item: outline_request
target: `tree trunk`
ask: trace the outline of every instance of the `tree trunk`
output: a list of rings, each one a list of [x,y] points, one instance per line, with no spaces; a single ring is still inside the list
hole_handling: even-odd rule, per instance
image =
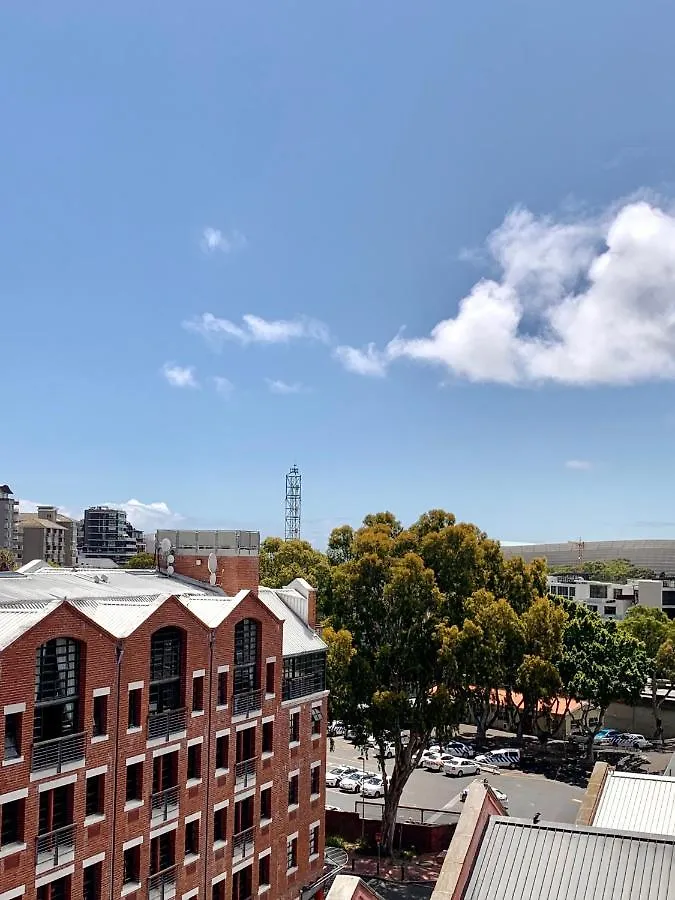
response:
[[[382,844],[388,856],[393,856],[397,813],[402,793],[405,786],[415,768],[420,754],[425,743],[426,735],[415,735],[411,734],[407,747],[401,747],[395,758],[394,767],[391,775],[385,783],[385,791],[382,826]]]

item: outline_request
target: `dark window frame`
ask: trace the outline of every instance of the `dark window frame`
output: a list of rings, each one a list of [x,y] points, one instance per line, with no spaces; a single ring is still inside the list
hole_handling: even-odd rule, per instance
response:
[[[85,817],[105,815],[105,774],[101,773],[86,778],[85,793]]]
[[[80,725],[82,649],[80,641],[67,636],[59,636],[43,643],[35,652],[34,689],[34,742],[37,743],[79,732]]]

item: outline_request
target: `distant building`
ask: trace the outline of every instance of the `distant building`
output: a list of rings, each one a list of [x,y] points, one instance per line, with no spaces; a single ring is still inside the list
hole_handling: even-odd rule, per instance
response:
[[[86,509],[83,520],[78,526],[78,548],[82,557],[108,558],[121,565],[125,564],[131,557],[144,550],[144,534],[127,521],[126,511],[102,506],[97,506]]]
[[[670,619],[675,619],[675,579],[641,579],[629,580],[625,584],[600,582],[587,579],[581,576],[567,574],[557,575],[548,576],[549,595],[573,599],[583,603],[591,610],[607,618],[622,619],[631,606],[639,605],[662,610]]]
[[[40,559],[61,566],[72,566],[76,560],[76,523],[68,517],[59,513],[56,506],[38,506],[36,513],[19,513],[18,525],[17,557],[24,564],[36,559]]]
[[[588,541],[583,543],[583,561],[589,562],[625,559],[634,565],[650,569],[657,574],[675,575],[675,540],[618,540],[616,541]],[[508,558],[521,557],[528,562],[536,558],[545,558],[550,568],[569,566],[577,566],[579,562],[579,547],[577,542],[527,544],[502,546],[503,555]]]
[[[8,485],[0,485],[0,549],[5,549],[10,551],[17,555],[17,547],[18,501],[14,499],[12,491]]]

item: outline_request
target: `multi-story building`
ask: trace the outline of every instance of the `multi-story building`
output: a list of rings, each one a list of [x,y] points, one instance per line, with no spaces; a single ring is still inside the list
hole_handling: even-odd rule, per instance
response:
[[[85,509],[82,527],[78,534],[78,548],[84,556],[111,559],[116,563],[122,565],[139,552],[139,548],[144,547],[143,534],[128,523],[126,511],[102,506]]]
[[[659,577],[675,576],[675,540],[661,539],[591,541],[579,542],[502,545],[502,552],[506,558],[521,557],[528,562],[538,558],[546,559],[550,568],[579,565],[580,551],[585,562],[624,559],[634,565],[652,570]]]
[[[36,513],[20,513],[18,524],[18,557],[24,564],[36,559],[60,565],[73,566],[76,561],[76,526],[74,520],[59,513],[56,506],[38,506]]]
[[[259,895],[275,900],[308,897],[320,887],[323,870],[326,730],[325,646],[317,633],[315,591],[299,578],[280,591],[258,587],[258,536],[246,533],[234,542],[250,546],[234,548],[228,532],[193,532],[163,546],[159,571],[56,569],[37,562],[0,576],[0,689],[4,755],[0,769],[0,899],[5,900],[107,900],[124,897],[133,900],[242,900]]]
[[[17,533],[18,513],[18,501],[14,499],[12,491],[8,485],[0,485],[0,549],[6,549],[17,555],[17,545],[18,537]]]
[[[631,606],[641,605],[662,610],[670,619],[675,619],[675,580],[669,579],[652,580],[644,579],[629,580],[625,583],[609,583],[590,580],[578,575],[564,574],[548,576],[549,594],[574,599],[587,605],[589,609],[607,618],[622,619]]]

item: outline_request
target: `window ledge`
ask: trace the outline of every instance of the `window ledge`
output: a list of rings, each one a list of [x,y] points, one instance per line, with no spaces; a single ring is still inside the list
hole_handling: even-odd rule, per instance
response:
[[[121,891],[121,897],[125,896],[138,890],[141,888],[141,882],[139,881],[137,882],[128,882],[123,885]]]
[[[200,858],[200,854],[188,853],[185,857],[183,865],[186,866],[192,863],[197,862]]]
[[[126,812],[141,808],[144,804],[144,800],[139,798],[125,801],[124,810]]]
[[[290,741],[289,744],[289,748],[296,748],[300,746],[300,742],[301,741],[298,740],[294,741]]]
[[[193,710],[191,713],[191,717],[194,718],[204,716],[204,709],[200,709],[202,710]]]
[[[277,693],[273,692],[271,693],[265,693],[265,700],[268,701],[276,698],[276,694]]]
[[[258,894],[259,896],[264,893],[270,890],[270,884],[264,884],[259,886],[258,890]]]
[[[200,777],[198,778],[191,778],[187,780],[186,785],[186,789],[190,789],[199,785],[202,784],[202,778]]]
[[[317,853],[313,854],[312,853],[309,857],[309,861],[310,863],[315,861],[319,859],[319,854]]]
[[[313,793],[311,794],[310,795],[310,801],[313,802],[319,799],[320,797],[320,793]]]
[[[105,813],[96,813],[85,817],[84,822],[84,826],[87,827],[97,824],[105,820]]]
[[[261,754],[261,758],[262,760],[266,760],[272,758],[274,755],[274,751],[266,751]]]
[[[295,866],[288,869],[287,870],[287,877],[290,877],[295,874],[298,870],[298,866]]]
[[[216,706],[216,711],[222,711],[227,710],[228,706],[228,704],[219,704],[217,705]]]
[[[227,845],[227,840],[217,840],[213,842],[213,848],[214,852],[221,849],[225,848]]]
[[[260,823],[260,828],[264,828],[270,825],[273,819],[269,818],[261,818]]]
[[[321,733],[316,733],[311,735],[313,741],[317,740],[321,738]]]
[[[24,762],[25,758],[22,754],[21,756],[3,760],[2,762],[2,766],[5,767],[14,765],[19,764]]]
[[[131,726],[129,727],[128,727],[126,732],[128,735],[140,733],[143,731],[142,726]]]
[[[288,813],[296,811],[299,807],[299,803],[288,804]]]
[[[215,774],[216,778],[222,777],[228,775],[230,770],[228,769],[230,768],[220,768],[216,769]]]
[[[108,740],[109,736],[108,734],[103,734],[105,735],[97,735],[92,737],[91,742],[93,744],[104,742]]]
[[[14,842],[4,846],[0,848],[0,859],[10,855],[20,852],[25,851],[27,846],[25,842]]]

